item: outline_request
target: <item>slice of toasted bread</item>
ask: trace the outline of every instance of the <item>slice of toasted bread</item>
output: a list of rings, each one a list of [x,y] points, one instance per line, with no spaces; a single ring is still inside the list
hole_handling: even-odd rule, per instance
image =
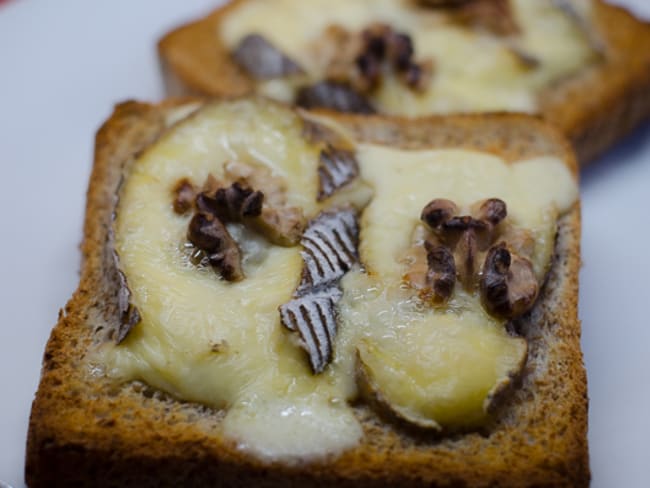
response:
[[[556,80],[538,93],[539,114],[559,128],[571,141],[581,164],[592,160],[650,116],[650,51],[646,48],[650,43],[650,24],[637,19],[625,9],[607,4],[601,0],[593,0],[592,26],[604,48],[604,57],[600,62],[586,67],[573,75]],[[256,82],[234,62],[230,52],[220,39],[219,32],[223,18],[248,0],[235,0],[204,18],[180,27],[170,32],[161,39],[158,46],[161,64],[168,94],[173,95],[184,94],[222,96],[241,95],[255,90]]]
[[[579,203],[559,219],[554,258],[538,301],[531,313],[523,317],[520,328],[530,351],[521,383],[505,401],[494,423],[484,432],[470,432],[441,437],[424,432],[414,433],[382,420],[362,403],[353,408],[364,429],[361,444],[334,457],[298,463],[266,462],[244,452],[222,434],[222,412],[194,403],[175,400],[139,382],[119,385],[93,368],[89,352],[106,337],[106,330],[119,328],[118,292],[121,280],[108,242],[116,193],[123,179],[129,177],[130,164],[162,135],[168,126],[197,107],[197,103],[178,102],[155,105],[133,102],[121,103],[97,134],[94,166],[89,186],[82,248],[83,262],[79,287],[63,311],[46,347],[40,385],[32,408],[27,446],[26,479],[29,486],[244,486],[357,487],[407,486],[585,486],[589,483],[586,378],[580,347],[580,325],[577,315],[580,226]],[[461,148],[496,154],[508,162],[547,154],[559,158],[576,174],[576,163],[568,144],[551,128],[537,119],[522,115],[432,117],[418,121],[395,118],[325,114],[350,132],[354,140],[411,149],[438,148]]]

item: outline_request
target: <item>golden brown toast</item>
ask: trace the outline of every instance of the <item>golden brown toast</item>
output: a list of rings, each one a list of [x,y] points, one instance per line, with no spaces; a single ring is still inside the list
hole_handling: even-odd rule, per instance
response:
[[[601,60],[569,76],[556,80],[538,93],[538,113],[561,130],[572,143],[581,163],[591,161],[646,119],[650,113],[650,57],[650,25],[638,19],[621,7],[610,5],[601,0],[595,0],[593,4],[592,27],[604,52]],[[257,81],[234,62],[230,52],[219,38],[222,20],[248,0],[235,0],[197,21],[181,26],[165,35],[160,41],[158,47],[163,74],[169,96],[183,95],[236,96],[255,91]]]
[[[106,331],[119,328],[118,292],[119,278],[109,244],[109,231],[118,188],[134,160],[161,136],[181,109],[194,108],[198,102],[172,101],[154,105],[130,101],[120,104],[97,133],[94,165],[88,191],[82,250],[83,260],[79,287],[61,313],[46,348],[41,380],[31,414],[27,450],[26,479],[29,486],[228,486],[295,487],[466,486],[587,486],[589,482],[586,377],[580,349],[580,325],[577,314],[580,231],[580,210],[578,202],[559,220],[555,252],[547,279],[534,310],[519,320],[518,329],[528,343],[528,358],[520,384],[505,400],[494,421],[485,431],[458,433],[444,436],[408,430],[386,422],[363,403],[354,404],[354,412],[364,428],[361,444],[334,457],[301,463],[265,462],[240,450],[222,434],[222,412],[196,403],[178,401],[142,383],[120,384],[93,370],[89,352],[106,336]],[[510,162],[546,154],[562,159],[576,177],[577,166],[569,145],[553,129],[537,119],[522,115],[464,115],[413,120],[377,116],[367,117],[325,113],[327,117],[346,128],[355,140],[412,149],[437,148],[463,148],[495,154]]]

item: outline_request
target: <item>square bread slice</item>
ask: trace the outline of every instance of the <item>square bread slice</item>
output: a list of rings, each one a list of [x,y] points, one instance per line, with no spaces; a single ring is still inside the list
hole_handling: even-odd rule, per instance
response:
[[[363,402],[351,404],[363,432],[358,444],[335,455],[298,462],[268,461],[242,450],[223,433],[223,410],[173,398],[142,382],[118,383],[98,367],[93,352],[120,330],[122,277],[113,255],[111,229],[118,188],[131,177],[133,164],[177,122],[200,107],[240,103],[236,101],[200,102],[180,99],[155,105],[131,101],[120,104],[97,133],[94,165],[88,189],[80,285],[61,313],[45,350],[41,379],[30,417],[25,477],[29,487],[75,486],[116,487],[174,486],[345,487],[416,486],[588,486],[590,477],[587,442],[587,383],[580,347],[580,325],[577,315],[580,232],[580,207],[578,201],[559,219],[550,268],[533,309],[515,321],[515,328],[528,344],[528,355],[520,379],[485,429],[439,434],[403,428],[386,420]],[[378,116],[365,117],[322,112],[317,116],[343,127],[355,143],[369,143],[404,149],[461,149],[496,155],[508,162],[548,155],[563,161],[575,179],[578,166],[568,143],[552,128],[535,118],[518,114],[430,117],[418,121]]]
[[[581,30],[592,45],[596,59],[576,71],[562,73],[536,89],[536,108],[501,105],[491,99],[484,110],[479,103],[473,101],[474,93],[457,110],[462,112],[511,110],[537,113],[556,126],[572,143],[581,165],[592,160],[649,117],[650,109],[650,25],[636,18],[623,8],[607,4],[601,0],[559,0],[555,2],[539,2],[549,8],[568,9],[567,18]],[[236,96],[260,90],[261,82],[265,82],[268,88],[260,91],[288,102],[292,98],[272,80],[257,79],[235,62],[232,50],[224,41],[224,22],[234,13],[255,7],[257,0],[234,0],[205,17],[172,30],[161,39],[158,46],[160,59],[168,95]],[[495,21],[506,15],[479,6],[475,10],[488,19],[480,21],[475,52],[449,55],[480,65],[485,57],[485,45],[494,41],[482,37]],[[285,26],[274,28],[279,39],[284,31],[305,31],[299,24],[307,21],[303,6],[311,4],[301,2],[300,21],[290,21],[298,14],[290,12],[290,1],[277,3],[278,18],[285,8]],[[487,4],[486,0],[473,0],[467,2],[425,2],[412,2],[411,8],[457,11],[462,4]],[[335,12],[338,5],[334,4],[324,12],[314,7],[313,18],[334,18],[343,25],[354,24],[354,20],[341,19]],[[526,54],[518,47],[517,30],[513,35],[496,34],[497,43],[505,39],[505,47],[515,53]],[[430,113],[450,112],[454,106],[452,101],[443,98]],[[409,103],[395,103],[390,112],[394,115],[410,115]],[[375,13],[382,23],[394,14],[380,14],[390,2],[377,2]],[[533,56],[522,55],[523,70],[537,69]],[[408,34],[408,19],[393,19],[398,32]],[[487,82],[492,83],[513,68],[506,63]],[[591,15],[580,16],[579,12],[584,4],[592,4]],[[549,27],[547,35],[555,38],[562,29]],[[307,42],[299,34],[291,41],[294,45]],[[493,96],[504,97],[516,90],[505,89]],[[273,27],[277,18],[261,21]],[[311,39],[318,34],[310,30],[304,33]],[[433,58],[433,77],[436,78],[436,60]],[[459,82],[466,83],[461,70]],[[313,56],[327,56],[315,50]],[[421,102],[417,114],[422,114],[421,106],[428,106]],[[459,89],[452,84],[451,93]],[[361,7],[369,2],[360,1]],[[419,47],[415,45],[416,58]],[[493,4],[507,4],[500,1]],[[451,79],[445,82],[448,87]]]

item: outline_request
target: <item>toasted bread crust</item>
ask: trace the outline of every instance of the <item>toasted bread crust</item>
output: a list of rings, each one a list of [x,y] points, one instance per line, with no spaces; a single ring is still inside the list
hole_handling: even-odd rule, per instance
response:
[[[223,17],[245,0],[235,0],[202,19],[182,26],[169,33],[160,40],[158,46],[160,62],[168,95],[174,96],[193,95],[224,96],[237,96],[252,92],[255,83],[239,66],[232,62],[228,49],[218,41],[217,28]]]
[[[258,486],[262,487],[499,486],[587,486],[589,475],[586,435],[587,421],[586,377],[579,345],[580,327],[577,316],[580,222],[579,205],[560,220],[556,255],[539,303],[520,327],[531,348],[522,384],[504,403],[495,423],[483,433],[460,434],[450,437],[414,436],[383,422],[364,406],[354,407],[366,433],[361,444],[335,458],[293,465],[265,463],[241,451],[220,433],[221,413],[198,405],[173,400],[138,383],[118,386],[102,375],[85,355],[101,338],[103,329],[117,326],[116,279],[113,261],[107,255],[107,242],[116,189],[131,160],[162,134],[167,110],[179,102],[168,102],[159,106],[129,102],[119,105],[97,135],[94,167],[89,188],[82,250],[84,257],[79,288],[61,313],[46,348],[40,385],[32,408],[27,447],[26,479],[29,486]],[[512,160],[543,154],[557,155],[576,171],[576,163],[567,145],[557,133],[538,120],[520,115],[432,117],[422,121],[339,115],[335,119],[362,140],[413,148],[456,147],[489,151]]]
[[[626,9],[598,1],[594,10],[594,21],[597,31],[601,33],[607,47],[605,62],[585,71],[581,74],[549,88],[541,97],[541,112],[544,117],[559,128],[571,141],[582,164],[594,159],[635,127],[650,117],[650,49],[650,23],[638,20]]]
[[[560,129],[571,141],[581,164],[591,161],[650,116],[650,51],[644,47],[650,45],[650,23],[640,21],[624,8],[607,4],[601,0],[596,0],[594,11],[594,24],[607,47],[605,61],[570,78],[556,82],[540,94],[540,114]],[[255,82],[232,61],[230,54],[217,35],[221,19],[245,0],[233,0],[224,7],[199,20],[177,28],[163,37],[158,46],[160,60],[168,94],[178,95],[238,96],[253,91]]]

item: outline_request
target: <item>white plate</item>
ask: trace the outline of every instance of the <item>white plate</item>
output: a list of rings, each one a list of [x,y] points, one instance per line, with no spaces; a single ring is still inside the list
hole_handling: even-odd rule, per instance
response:
[[[93,137],[98,125],[108,116],[114,103],[126,99],[158,100],[163,95],[155,54],[155,40],[170,27],[205,13],[218,2],[210,0],[110,0],[15,0],[5,3],[0,0],[0,209],[3,232],[0,241],[0,449],[0,479],[16,487],[23,486],[24,445],[30,404],[37,386],[44,346],[59,311],[76,287],[85,192],[91,164]],[[649,451],[650,427],[650,324],[648,318],[650,270],[649,247],[650,233],[650,125],[646,125],[624,143],[583,172],[582,194],[584,217],[580,315],[583,322],[583,347],[589,376],[590,408],[590,445],[594,487],[650,487]],[[627,0],[628,4],[650,18],[650,2]]]

